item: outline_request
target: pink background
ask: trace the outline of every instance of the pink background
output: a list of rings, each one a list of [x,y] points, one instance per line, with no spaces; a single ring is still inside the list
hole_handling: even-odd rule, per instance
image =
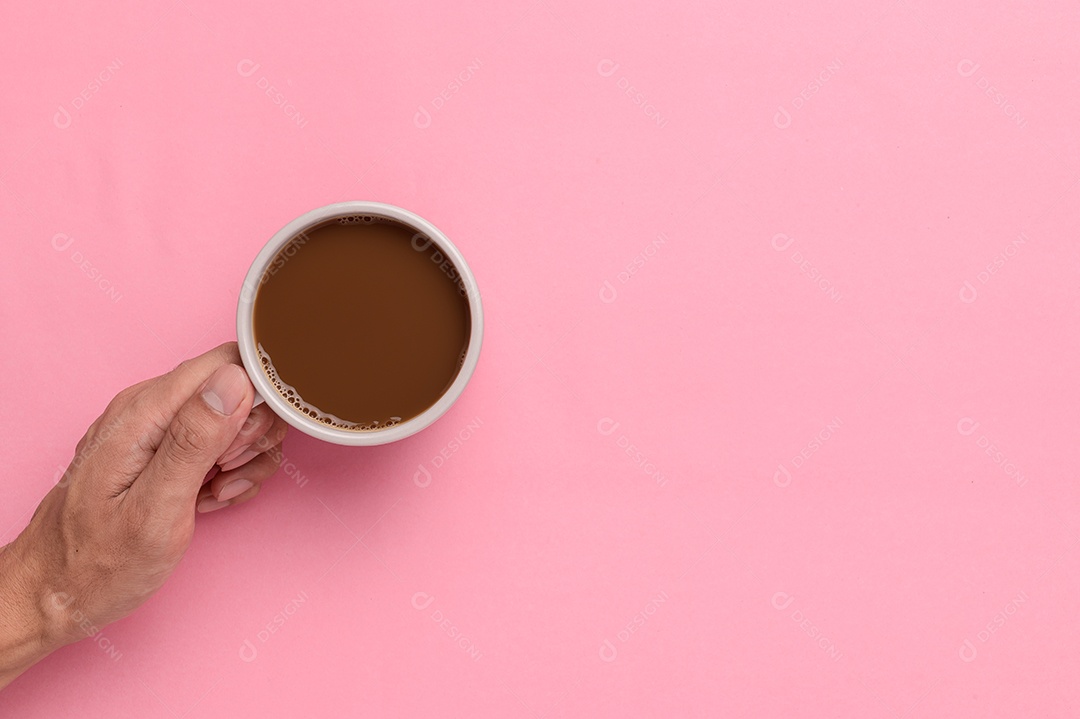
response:
[[[260,245],[291,218],[328,202],[364,198],[400,204],[432,220],[464,250],[483,290],[488,323],[481,364],[462,400],[431,430],[389,447],[349,450],[293,434],[285,444],[292,471],[277,475],[256,503],[200,518],[196,540],[176,575],[139,613],[41,663],[0,697],[4,716],[213,717],[240,716],[1077,716],[1080,495],[1075,469],[1080,337],[1080,158],[1076,4],[928,2],[709,5],[552,1],[457,5],[176,3],[4,7],[0,210],[7,261],[0,292],[7,402],[0,404],[5,463],[0,542],[15,537],[88,426],[116,391],[231,338],[238,285]]]

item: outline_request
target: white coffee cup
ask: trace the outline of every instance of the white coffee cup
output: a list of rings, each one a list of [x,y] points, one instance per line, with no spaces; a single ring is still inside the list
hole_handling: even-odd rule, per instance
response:
[[[276,233],[256,256],[246,276],[240,294],[237,313],[237,335],[240,354],[245,368],[257,392],[256,403],[265,401],[274,412],[295,428],[311,436],[336,444],[360,446],[379,445],[399,440],[412,435],[431,425],[447,411],[462,393],[477,365],[482,342],[483,316],[479,290],[472,272],[458,248],[435,226],[412,212],[396,206],[377,202],[349,201],[329,205],[310,211],[290,222]],[[417,416],[388,428],[369,431],[352,431],[333,427],[318,421],[297,410],[278,393],[262,368],[254,339],[253,320],[255,298],[266,271],[280,250],[300,233],[326,221],[356,215],[370,215],[396,220],[429,239],[455,267],[465,288],[470,310],[471,327],[464,361],[454,381],[432,406]]]

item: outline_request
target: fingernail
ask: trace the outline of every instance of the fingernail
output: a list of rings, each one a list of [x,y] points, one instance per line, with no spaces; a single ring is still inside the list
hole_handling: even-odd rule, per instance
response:
[[[242,494],[253,486],[252,482],[244,479],[237,479],[222,488],[218,495],[219,502],[226,502],[237,497]]]
[[[204,401],[217,412],[224,415],[230,415],[235,411],[244,398],[249,381],[243,371],[238,365],[227,364],[218,368],[210,378],[202,394]]]
[[[222,471],[228,471],[244,464],[257,456],[260,452],[253,450],[248,450],[243,452],[233,459],[220,466]]]
[[[241,428],[241,432],[250,429],[256,422],[258,418],[255,414],[251,413],[250,412]]]
[[[197,511],[200,513],[209,513],[229,505],[224,501],[219,501],[212,497],[206,497],[197,504]]]
[[[239,446],[220,458],[218,465],[223,465],[238,457],[243,452],[251,447],[251,443],[247,443]]]

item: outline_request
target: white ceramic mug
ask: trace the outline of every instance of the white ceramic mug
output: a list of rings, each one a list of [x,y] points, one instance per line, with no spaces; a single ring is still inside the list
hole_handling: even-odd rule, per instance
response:
[[[320,207],[297,218],[278,231],[256,256],[246,276],[239,298],[237,314],[237,335],[240,354],[246,370],[257,392],[256,404],[264,400],[273,411],[295,428],[311,436],[336,444],[362,446],[383,444],[399,440],[414,434],[431,425],[449,409],[462,393],[478,362],[483,332],[483,314],[479,291],[474,276],[460,251],[444,234],[428,221],[411,212],[397,206],[376,202],[350,201]],[[267,269],[280,250],[300,233],[326,221],[355,215],[370,215],[396,220],[429,239],[455,267],[466,290],[470,311],[471,327],[464,361],[453,383],[432,406],[419,415],[388,428],[370,431],[352,431],[333,427],[318,421],[297,410],[277,392],[262,368],[256,348],[253,329],[253,319],[255,298]]]

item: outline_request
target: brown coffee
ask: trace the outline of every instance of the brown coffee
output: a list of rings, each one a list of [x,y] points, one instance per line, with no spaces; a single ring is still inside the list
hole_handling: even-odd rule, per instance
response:
[[[299,411],[327,425],[355,431],[379,430],[409,420],[431,407],[455,379],[464,360],[470,329],[469,301],[456,268],[428,237],[394,220],[371,216],[352,216],[328,221],[307,230],[285,245],[265,271],[254,304],[254,337],[264,370],[279,393]]]

